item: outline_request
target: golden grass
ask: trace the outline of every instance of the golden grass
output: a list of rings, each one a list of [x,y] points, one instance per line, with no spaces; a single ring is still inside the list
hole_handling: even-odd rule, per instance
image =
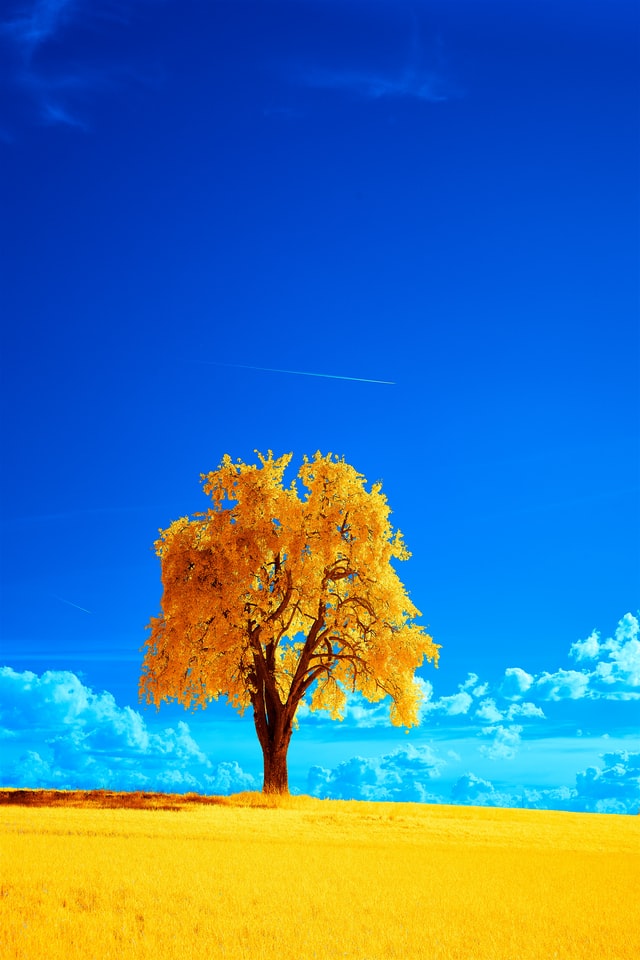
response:
[[[203,960],[339,960],[605,960],[635,960],[640,954],[640,933],[637,922],[637,892],[640,879],[640,817],[410,804],[325,801],[296,797],[280,801],[254,794],[209,798],[132,794],[57,795],[58,806],[38,806],[37,793],[15,806],[6,790],[0,796],[2,866],[0,889],[0,953],[4,960]]]

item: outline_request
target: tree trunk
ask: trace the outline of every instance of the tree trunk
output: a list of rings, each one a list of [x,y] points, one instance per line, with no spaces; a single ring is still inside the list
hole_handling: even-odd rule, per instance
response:
[[[263,754],[264,770],[263,794],[289,794],[288,782],[287,754],[292,732],[292,716],[281,703],[271,698],[270,703],[271,711],[265,710],[265,697],[255,696],[254,701],[254,723]]]
[[[254,654],[255,672],[252,677],[255,687],[251,695],[256,732],[263,752],[264,769],[263,794],[289,795],[288,781],[287,754],[293,727],[293,719],[299,698],[294,703],[282,702],[273,678],[275,670],[274,646],[269,644],[264,658],[259,647]]]
[[[268,744],[266,749],[263,748],[264,771],[263,794],[289,794],[287,760],[288,740],[285,744]]]

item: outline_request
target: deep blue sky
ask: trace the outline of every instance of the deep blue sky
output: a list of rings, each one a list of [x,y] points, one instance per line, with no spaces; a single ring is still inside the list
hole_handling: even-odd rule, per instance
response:
[[[307,768],[390,754],[409,743],[441,757],[441,780],[474,777],[495,787],[446,795],[489,802],[538,785],[556,749],[557,788],[591,765],[606,772],[604,735],[635,756],[637,739],[639,563],[639,12],[628,0],[488,2],[128,0],[7,2],[0,23],[0,191],[2,351],[2,656],[15,697],[10,778],[35,781],[34,753],[59,783],[54,726],[27,737],[22,698],[43,696],[39,717],[55,699],[25,676],[60,670],[42,689],[59,689],[73,673],[81,691],[113,693],[115,710],[135,709],[144,625],[160,606],[159,566],[151,548],[159,527],[206,506],[198,475],[215,468],[224,453],[254,461],[254,449],[301,454],[333,450],[383,487],[414,557],[399,570],[441,650],[441,669],[422,671],[437,698],[458,697],[469,673],[477,674],[478,705],[428,712],[421,728],[402,740],[360,718],[298,732],[305,750],[292,757],[299,789],[308,789]],[[170,708],[142,713],[149,730],[183,719],[211,762],[238,762],[249,775],[260,774],[260,758],[251,723],[218,706],[211,714],[226,732],[213,737],[211,721]],[[534,678],[548,734],[533,733],[504,694],[504,671],[515,666]],[[592,671],[586,688],[576,676],[554,700],[542,677]],[[568,650],[595,630],[602,634],[590,660]],[[550,719],[549,705],[588,713]],[[463,718],[469,751],[456,750]],[[596,688],[613,660],[615,678]],[[324,374],[314,377],[252,368]]]

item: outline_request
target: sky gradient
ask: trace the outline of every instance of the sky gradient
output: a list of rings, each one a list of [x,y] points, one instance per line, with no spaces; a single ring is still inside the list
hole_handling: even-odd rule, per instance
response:
[[[198,476],[215,468],[225,453],[254,463],[254,449],[295,455],[336,452],[384,490],[413,557],[398,569],[441,652],[440,667],[420,670],[426,697],[421,725],[405,735],[388,724],[388,710],[353,699],[342,725],[304,711],[290,750],[290,786],[319,795],[515,804],[635,812],[640,806],[640,589],[639,200],[639,12],[635,2],[418,0],[218,2],[214,0],[43,0],[5,4],[0,25],[0,278],[2,325],[2,616],[0,717],[3,783],[18,786],[137,786],[222,792],[260,786],[261,756],[252,722],[219,703],[194,715],[173,704],[156,711],[137,702],[145,623],[160,610],[159,562],[151,549],[159,528],[207,506]]]

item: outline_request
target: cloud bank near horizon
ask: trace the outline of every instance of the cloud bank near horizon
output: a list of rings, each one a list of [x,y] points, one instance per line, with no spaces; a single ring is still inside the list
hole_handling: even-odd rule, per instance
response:
[[[575,786],[510,788],[508,770],[529,732],[539,752],[558,735],[553,728],[541,738],[540,731],[547,720],[546,710],[563,700],[571,706],[581,701],[618,700],[625,711],[636,706],[628,702],[628,693],[638,694],[638,619],[628,613],[619,622],[614,636],[603,641],[597,632],[571,646],[570,654],[579,664],[589,664],[578,673],[582,680],[566,679],[572,670],[534,676],[519,668],[507,668],[495,689],[471,673],[454,694],[434,699],[432,685],[423,680],[425,737],[430,733],[429,719],[440,717],[437,742],[414,744],[374,757],[354,756],[332,768],[315,765],[293,790],[327,798],[463,803],[628,813],[640,810],[640,751],[616,750],[601,754],[599,764],[575,773]],[[243,770],[233,757],[215,765],[206,757],[184,720],[173,726],[150,726],[138,711],[118,705],[110,692],[94,693],[74,672],[50,670],[40,675],[3,666],[0,670],[0,737],[12,759],[2,765],[0,783],[5,786],[131,790],[135,789],[222,794],[261,788],[261,778]],[[451,785],[454,751],[444,749],[461,737],[477,737],[476,755],[495,764],[500,785],[469,770]],[[351,696],[341,729],[362,730],[389,726],[388,709],[383,703],[370,706]],[[330,722],[302,707],[300,716],[309,732]],[[582,736],[573,723],[575,739]]]
[[[41,677],[29,671],[19,673],[6,666],[0,670],[0,739],[19,757],[2,768],[0,783],[5,786],[132,790],[146,789],[180,793],[191,791],[226,794],[259,788],[260,784],[233,760],[212,765],[192,736],[186,721],[152,732],[140,713],[127,706],[121,708],[109,692],[96,694],[70,671],[47,671]]]
[[[640,752],[617,751],[601,755],[602,765],[576,773],[574,788],[564,786],[546,789],[497,787],[490,781],[471,773],[459,777],[449,791],[439,791],[433,781],[438,777],[444,761],[435,757],[428,747],[421,750],[409,747],[376,758],[354,757],[331,770],[316,766],[309,770],[307,789],[311,795],[325,799],[344,799],[415,802],[562,810],[581,812],[632,814],[640,813]]]
[[[478,739],[478,753],[489,760],[506,761],[515,759],[524,740],[556,736],[558,728],[569,723],[576,731],[586,722],[581,716],[598,701],[619,701],[625,716],[636,712],[635,701],[640,700],[640,623],[636,616],[627,612],[619,622],[613,636],[601,641],[600,633],[594,630],[588,638],[571,645],[567,654],[581,669],[559,668],[534,675],[519,667],[507,667],[497,683],[491,684],[472,672],[459,686],[457,692],[435,698],[432,682],[417,677],[423,698],[420,714],[421,723],[427,726],[435,724],[446,730],[450,740],[472,736]],[[389,726],[389,698],[371,706],[359,693],[348,694],[343,723],[347,726],[363,729]],[[299,711],[300,718],[310,726],[326,727],[332,722],[327,712],[312,713],[304,704]]]

